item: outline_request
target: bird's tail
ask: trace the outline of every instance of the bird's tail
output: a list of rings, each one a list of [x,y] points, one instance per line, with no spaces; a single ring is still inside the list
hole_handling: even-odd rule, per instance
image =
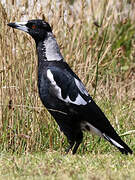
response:
[[[117,138],[114,138],[118,140],[115,140],[104,133],[103,132],[103,137],[113,145],[119,149],[119,150],[122,154],[126,154],[127,156],[128,153],[132,154],[133,153],[131,149],[127,146],[128,145],[124,143],[118,135]]]

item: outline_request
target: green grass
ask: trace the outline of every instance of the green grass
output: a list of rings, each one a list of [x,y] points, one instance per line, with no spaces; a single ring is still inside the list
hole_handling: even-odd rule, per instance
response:
[[[134,155],[126,157],[122,155],[106,141],[90,135],[89,133],[85,133],[83,142],[78,150],[78,154],[74,156],[70,154],[66,156],[64,154],[65,149],[68,145],[65,136],[59,132],[59,128],[54,120],[43,106],[39,98],[37,87],[37,58],[35,44],[31,37],[24,33],[7,27],[7,23],[15,21],[21,21],[26,14],[27,19],[44,18],[51,24],[62,53],[65,59],[86,86],[91,95],[106,115],[115,129],[125,142],[135,151],[135,59],[135,42],[134,38],[135,28],[134,21],[135,17],[134,8],[135,3],[132,1],[120,0],[122,1],[105,0],[101,1],[95,0],[88,4],[83,0],[75,1],[71,6],[68,1],[62,0],[59,5],[54,1],[48,0],[46,5],[40,4],[35,0],[32,8],[25,0],[22,4],[18,6],[15,1],[11,1],[7,0],[5,5],[0,3],[0,104],[0,140],[1,166],[0,168],[1,178],[20,179],[26,178],[44,179],[44,176],[49,179],[54,179],[63,177],[69,179],[134,179]]]
[[[79,155],[65,155],[55,151],[47,151],[47,152],[27,154],[23,154],[20,156],[16,155],[12,155],[5,153],[1,153],[0,158],[0,179],[17,179],[21,180],[26,179],[49,179],[47,180],[54,179],[71,179],[75,180],[80,179],[78,180],[84,179],[89,180],[87,179],[98,180],[102,179],[119,180],[125,180],[129,179],[131,180],[135,179],[135,174],[134,169],[135,163],[134,156],[123,156],[118,153],[112,154],[107,153],[103,154],[95,154],[95,153]]]

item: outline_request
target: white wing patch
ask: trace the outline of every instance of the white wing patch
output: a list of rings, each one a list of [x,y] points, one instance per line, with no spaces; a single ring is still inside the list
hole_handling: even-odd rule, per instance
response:
[[[86,105],[87,103],[80,95],[79,93],[78,96],[77,96],[75,101],[70,100],[69,96],[68,95],[66,99],[63,99],[64,101],[68,103],[72,103],[78,105]]]
[[[61,88],[57,85],[55,81],[52,73],[50,69],[48,69],[47,72],[47,76],[55,90],[57,94],[57,97],[67,103],[70,103],[78,105],[86,105],[87,103],[80,95],[79,93],[78,96],[77,96],[75,101],[72,101],[69,97],[68,95],[65,100],[64,98],[63,100],[61,93]]]
[[[85,87],[82,82],[75,78],[74,78],[76,85],[82,94],[85,94],[86,96],[90,96],[89,95],[86,89],[85,88]],[[88,101],[91,102],[91,100]]]
[[[60,87],[58,87],[53,77],[53,74],[52,74],[50,69],[48,69],[47,72],[47,76],[55,90],[59,99],[63,98],[61,96],[61,91]]]

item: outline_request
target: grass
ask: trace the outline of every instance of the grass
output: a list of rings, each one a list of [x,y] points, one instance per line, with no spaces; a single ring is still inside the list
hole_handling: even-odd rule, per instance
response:
[[[95,0],[88,3],[84,0],[72,2],[62,0],[60,4],[54,1],[48,0],[45,4],[34,1],[32,5],[25,1],[18,4],[14,1],[7,0],[5,4],[0,2],[0,77],[1,81],[0,88],[0,150],[1,154],[0,159],[0,178],[19,178],[29,177],[40,179],[46,178],[51,179],[60,178],[64,176],[65,179],[102,179],[101,176],[105,179],[134,179],[134,155],[126,157],[121,155],[108,143],[96,137],[91,136],[89,133],[85,133],[83,142],[79,149],[78,154],[74,156],[70,154],[66,156],[63,155],[67,142],[66,138],[60,133],[57,125],[53,119],[41,103],[38,95],[37,84],[37,57],[35,49],[35,44],[31,37],[24,33],[19,31],[10,29],[7,25],[8,22],[21,21],[28,19],[43,18],[47,20],[53,26],[53,31],[60,46],[61,51],[66,61],[85,84],[87,89],[98,105],[99,105],[122,138],[134,151],[135,149],[135,90],[135,43],[134,36],[135,28],[134,21],[135,17],[134,10],[135,3],[132,1],[120,0],[122,1],[105,0],[100,2]]]
[[[103,179],[120,180],[118,179],[126,180],[128,179],[133,180],[135,177],[134,167],[135,165],[134,156],[121,156],[116,152],[115,155],[109,154],[93,154],[95,153],[80,155],[76,155],[74,156],[70,154],[65,156],[55,151],[48,151],[44,153],[28,154],[24,154],[20,156],[16,155],[11,156],[10,154],[1,154],[0,159],[0,179],[20,179],[18,180],[29,179],[55,179],[59,180],[60,179],[86,179],[86,180],[90,179],[95,180]]]

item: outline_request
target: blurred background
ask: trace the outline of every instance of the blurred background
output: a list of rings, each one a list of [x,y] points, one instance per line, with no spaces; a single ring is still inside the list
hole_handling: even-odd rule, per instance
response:
[[[6,23],[18,21],[26,21],[32,19],[43,19],[49,23],[53,29],[54,34],[60,47],[62,53],[66,61],[85,84],[88,91],[109,119],[116,130],[130,147],[135,150],[135,59],[135,4],[134,0],[69,0],[48,0],[44,1],[38,0],[1,0],[0,3],[0,89],[0,151],[6,151],[19,153],[26,152],[53,150],[64,152],[64,148],[67,144],[66,138],[60,133],[57,125],[53,119],[41,103],[38,93],[37,86],[37,58],[35,44],[34,40],[28,35],[20,31],[14,30],[8,27]],[[114,150],[109,144],[98,138],[86,133],[83,143],[80,148],[80,153],[94,151],[94,153]]]

